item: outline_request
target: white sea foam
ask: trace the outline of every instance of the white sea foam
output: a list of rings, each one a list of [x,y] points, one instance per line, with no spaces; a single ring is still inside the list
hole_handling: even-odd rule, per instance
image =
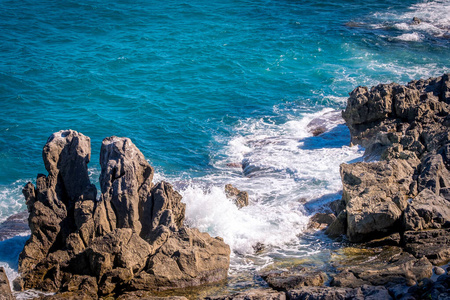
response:
[[[22,192],[23,186],[30,180],[18,180],[9,185],[0,185],[0,222],[3,222],[8,217],[13,214],[26,209],[24,198]]]
[[[361,148],[348,146],[350,139],[348,129],[342,123],[339,112],[335,112],[331,109],[325,109],[319,112],[300,114],[280,124],[268,118],[246,120],[235,128],[236,135],[228,143],[226,147],[214,155],[211,162],[216,169],[209,174],[199,178],[192,179],[188,182],[170,179],[160,174],[153,181],[166,180],[171,181],[180,192],[186,205],[186,223],[216,236],[221,236],[232,249],[231,273],[246,269],[260,268],[272,262],[275,257],[286,257],[307,255],[317,251],[313,247],[302,245],[299,236],[303,233],[309,217],[313,210],[320,209],[324,203],[340,198],[341,182],[338,168],[341,163],[360,159],[363,153]],[[239,210],[226,196],[223,187],[229,183],[249,193],[250,205]],[[317,137],[313,137],[307,126],[312,119],[323,118],[323,125],[329,131]],[[264,245],[264,251],[256,255],[254,247],[258,245]],[[273,110],[284,116],[287,111],[277,108]],[[242,162],[244,169],[235,166]]]
[[[405,41],[412,41],[417,42],[422,41],[423,37],[424,39],[423,35],[420,34],[416,32],[412,32],[414,33],[406,33],[401,35],[397,37],[395,37],[395,39]]]
[[[373,16],[381,21],[381,24],[373,24],[372,27],[384,28],[387,26],[391,26],[396,29],[407,32],[395,38],[398,40],[411,41],[422,41],[425,36],[432,36],[437,37],[450,36],[450,0],[441,0],[439,1],[430,1],[422,2],[412,5],[405,13],[396,13],[391,11],[387,12],[376,12]],[[413,22],[413,18],[417,18],[421,21],[418,24]]]

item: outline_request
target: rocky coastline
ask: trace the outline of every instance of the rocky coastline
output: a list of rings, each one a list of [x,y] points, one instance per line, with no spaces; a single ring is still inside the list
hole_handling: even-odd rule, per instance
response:
[[[413,81],[405,85],[381,84],[371,88],[359,87],[352,91],[342,115],[350,131],[352,144],[358,144],[366,149],[364,162],[341,165],[340,170],[343,186],[342,198],[331,203],[321,212],[311,218],[309,228],[323,233],[342,244],[321,267],[306,263],[288,267],[263,270],[258,274],[267,284],[267,288],[255,289],[231,295],[202,297],[211,299],[450,299],[450,271],[446,266],[450,259],[450,73],[440,77]],[[43,157],[48,176],[39,174],[35,186],[29,182],[23,189],[29,213],[28,222],[32,233],[19,258],[19,277],[13,283],[15,290],[37,289],[56,293],[43,299],[163,299],[156,294],[165,290],[178,290],[226,281],[230,258],[230,249],[223,240],[184,225],[185,204],[181,203],[181,196],[168,182],[152,183],[154,171],[137,147],[127,138],[110,137],[103,141],[100,156],[100,197],[97,201],[97,189],[90,181],[87,167],[91,154],[89,138],[78,132],[67,130],[54,133],[44,146]],[[248,195],[228,185],[227,194],[240,207],[248,205]],[[322,134],[327,129],[323,126],[312,130],[314,136]],[[179,296],[172,296],[165,299],[186,299]],[[3,299],[13,299],[12,293]]]

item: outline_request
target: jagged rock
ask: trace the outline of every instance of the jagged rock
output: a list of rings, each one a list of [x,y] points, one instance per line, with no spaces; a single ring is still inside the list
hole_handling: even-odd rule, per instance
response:
[[[232,199],[235,204],[240,208],[247,206],[249,205],[248,193],[244,191],[241,191],[234,187],[230,184],[225,185],[225,191],[227,198]]]
[[[442,156],[438,154],[434,155],[431,154],[423,159],[420,168],[420,174],[418,178],[418,187],[419,191],[426,189],[433,191],[436,195],[440,195],[442,189],[450,188],[450,171],[448,171],[444,163]]]
[[[296,266],[298,267],[291,268],[285,271],[277,270],[273,271],[263,272],[260,275],[268,284],[271,288],[281,291],[286,291],[292,289],[296,289],[300,287],[309,286],[322,286],[327,279],[327,275],[323,271],[309,270],[308,268],[300,266]]]
[[[178,192],[174,191],[171,185],[164,182],[159,182],[151,191],[151,196],[142,206],[142,216],[141,218],[143,226],[143,230],[141,234],[142,237],[157,247],[160,244],[161,232],[170,231],[176,231],[183,226],[185,211],[185,204],[181,202],[182,197]],[[144,217],[147,212],[152,218],[146,218]]]
[[[100,159],[101,170],[100,181],[102,195],[101,200],[110,204],[112,211],[110,211],[106,205],[107,214],[111,229],[120,228],[131,228],[140,234],[142,227],[139,214],[141,201],[144,207],[151,195],[152,181],[154,171],[138,148],[127,138],[120,138],[113,136],[103,140],[101,148]]]
[[[134,274],[140,272],[145,266],[149,255],[152,254],[152,250],[149,244],[141,238],[131,228],[118,228],[104,236],[96,238],[89,246],[89,247],[85,252],[88,258],[91,273],[98,277],[116,268],[122,268],[130,270]]]
[[[432,192],[430,189],[424,189],[412,200],[404,212],[403,221],[403,226],[405,231],[412,230],[422,230],[432,228],[440,228],[444,225],[450,225],[450,202]]]
[[[311,217],[308,223],[307,228],[310,229],[323,229],[325,228],[336,220],[336,216],[334,214],[328,213],[317,213]]]
[[[203,298],[203,300],[285,300],[287,295],[283,292],[279,292],[269,289],[253,289],[239,293],[228,295],[221,296],[207,297]]]
[[[8,278],[7,279],[6,273],[3,267],[0,267],[0,300],[11,300],[15,299],[15,298],[12,293]]]
[[[379,286],[392,286],[396,284],[401,284],[405,285],[409,282],[416,282],[424,278],[429,278],[432,274],[432,265],[425,256],[419,259],[397,247],[384,247],[380,248],[365,249],[351,248],[343,250],[346,254],[335,259],[333,264],[340,273],[334,276],[331,285],[345,287],[355,287],[364,284]]]
[[[343,198],[346,202],[347,220],[347,236],[350,241],[354,242],[358,242],[382,236],[394,231],[402,215],[402,210],[407,206],[407,200],[414,191],[411,191],[413,180],[414,169],[407,160],[394,160],[389,162],[384,161],[373,163],[367,163],[341,164],[341,175],[343,182]]]
[[[168,235],[167,239],[158,250],[155,255],[151,256],[146,269],[128,283],[127,284],[127,289],[132,290],[162,290],[174,288],[184,288],[222,280],[226,278],[229,264],[230,249],[221,238],[212,238],[206,233],[202,233],[194,228],[187,228],[183,227],[178,232]]]
[[[364,286],[354,289],[350,288],[316,287],[303,287],[300,289],[291,290],[287,292],[287,298],[293,300],[302,300],[306,299],[311,300],[333,300],[350,299],[365,300],[392,299],[388,291],[385,287],[364,285]]]
[[[181,203],[181,196],[166,181],[152,185],[153,170],[137,147],[127,138],[110,137],[103,141],[100,158],[102,170],[100,180],[102,191],[100,202],[96,200],[95,186],[90,183],[87,174],[87,165],[90,155],[90,142],[88,138],[74,131],[61,131],[50,138],[44,149],[44,159],[49,176],[39,175],[35,187],[29,182],[23,189],[30,215],[29,222],[32,234],[20,256],[19,267],[20,276],[14,282],[18,289],[36,289],[57,292],[51,299],[96,299],[100,296],[116,296],[128,290],[135,290],[136,281],[148,290],[186,287],[223,280],[227,277],[230,258],[230,248],[219,238],[212,238],[206,233],[200,233],[197,229],[184,227],[185,204]]]
[[[328,205],[329,207],[336,216],[337,216],[346,208],[346,204],[344,200],[340,199],[333,201]]]
[[[400,142],[405,150],[416,152],[420,156],[424,150],[431,151],[437,151],[448,139],[448,127],[445,122],[450,110],[449,73],[440,77],[423,80],[413,81],[404,86],[396,84],[381,84],[371,88],[370,90],[366,87],[359,87],[350,93],[346,108],[342,115],[350,130],[353,144],[361,144],[364,148],[369,148],[376,144],[381,144],[387,146]],[[392,138],[388,143],[381,138],[386,135]]]
[[[31,236],[19,257],[19,272],[23,273],[34,268],[38,262],[42,261],[47,255],[50,249],[64,243],[69,234],[76,231],[73,213],[75,201],[96,200],[96,187],[90,183],[87,166],[90,159],[90,139],[80,133],[70,130],[56,132],[49,138],[43,150],[43,159],[49,176],[39,174],[36,181],[36,188],[29,182],[23,190],[29,214],[29,224],[31,231]]]
[[[420,232],[410,231],[405,232],[403,236],[403,243],[405,246],[405,250],[412,254],[417,258],[426,257],[435,265],[441,265],[450,261],[450,228],[445,229],[437,229],[424,231]]]

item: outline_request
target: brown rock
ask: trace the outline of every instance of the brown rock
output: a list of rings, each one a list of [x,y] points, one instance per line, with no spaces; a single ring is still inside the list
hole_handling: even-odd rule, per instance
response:
[[[229,198],[233,200],[236,205],[240,208],[241,208],[248,205],[249,204],[248,199],[248,193],[246,192],[241,191],[234,187],[230,184],[225,185],[225,191],[227,198]]]
[[[311,229],[323,229],[325,228],[336,220],[336,216],[334,214],[328,213],[317,213],[311,217],[308,223],[308,228]]]
[[[11,300],[15,299],[15,298],[12,293],[8,278],[7,279],[6,273],[3,267],[0,267],[0,300]]]

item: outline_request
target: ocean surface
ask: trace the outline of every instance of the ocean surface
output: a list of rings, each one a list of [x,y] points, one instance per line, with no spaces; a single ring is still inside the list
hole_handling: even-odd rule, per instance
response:
[[[232,249],[231,277],[254,272],[273,263],[317,254],[329,242],[325,237],[314,240],[303,235],[309,216],[328,202],[340,198],[341,186],[339,167],[341,163],[361,160],[364,149],[351,146],[348,128],[332,116],[345,107],[347,96],[356,86],[392,82],[405,83],[411,80],[441,75],[450,71],[450,0],[432,1],[281,0],[107,1],[0,0],[0,221],[27,208],[20,190],[26,182],[35,180],[37,173],[46,173],[42,160],[42,148],[51,134],[62,129],[74,129],[90,137],[92,142],[91,178],[98,183],[100,146],[103,138],[114,135],[130,137],[157,171],[155,181],[168,180],[180,191],[187,206],[187,223],[213,235],[223,237]],[[17,276],[17,258],[27,238],[25,232],[20,236],[0,242],[0,265],[5,266],[10,280]],[[250,206],[238,210],[225,195],[224,186],[227,182],[249,193]],[[315,118],[324,118],[329,132],[314,138],[306,125]],[[264,250],[255,254],[255,246],[263,244]],[[422,21],[413,25],[414,16]]]

